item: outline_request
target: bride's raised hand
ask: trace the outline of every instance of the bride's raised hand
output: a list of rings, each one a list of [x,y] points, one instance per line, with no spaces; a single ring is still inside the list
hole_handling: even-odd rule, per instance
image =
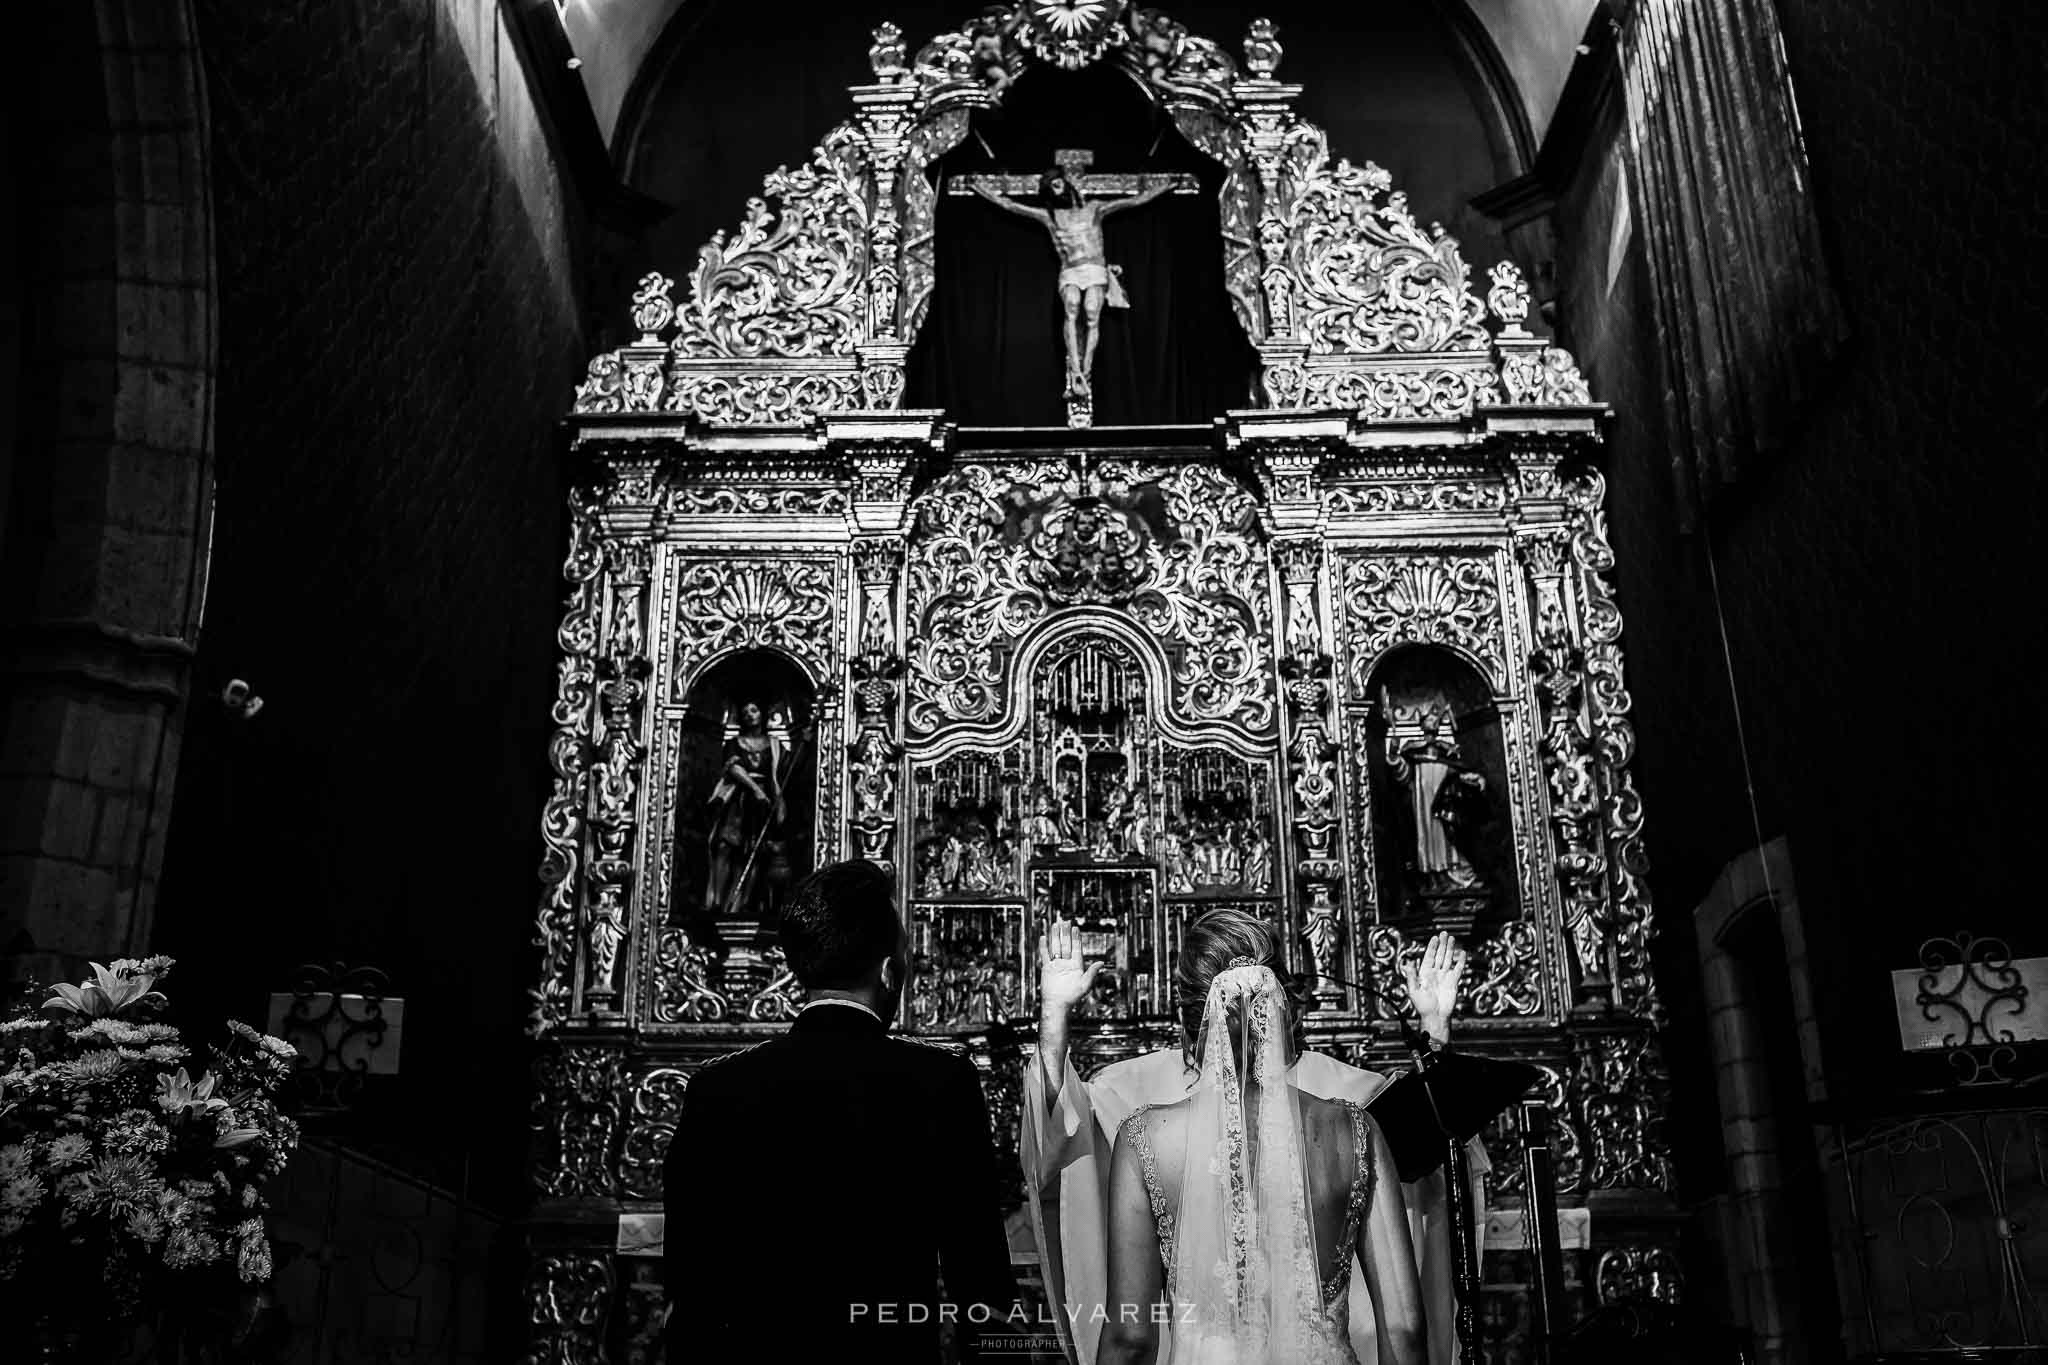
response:
[[[1086,962],[1083,956],[1081,932],[1077,926],[1063,919],[1055,919],[1039,940],[1040,980],[1040,998],[1042,1013],[1063,1017],[1088,995],[1093,986],[1101,964]]]

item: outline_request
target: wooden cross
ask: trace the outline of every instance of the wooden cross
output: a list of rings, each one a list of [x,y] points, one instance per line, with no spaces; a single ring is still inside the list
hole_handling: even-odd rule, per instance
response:
[[[1088,199],[1129,196],[1163,183],[1171,194],[1199,194],[1201,186],[1195,176],[1185,173],[1087,173],[1086,168],[1093,164],[1094,152],[1083,149],[1061,149],[1054,152],[1053,162]],[[1042,173],[997,173],[948,177],[945,192],[955,196],[972,195],[979,186],[1014,199],[1033,200],[1038,193]]]

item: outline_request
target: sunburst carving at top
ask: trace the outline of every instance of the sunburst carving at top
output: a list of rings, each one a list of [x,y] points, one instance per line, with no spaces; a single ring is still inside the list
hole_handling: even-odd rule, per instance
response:
[[[1109,47],[1125,36],[1117,22],[1125,8],[1125,0],[1028,0],[1023,9],[1024,22],[1018,34],[1021,44],[1066,70],[1076,70],[1098,60]]]

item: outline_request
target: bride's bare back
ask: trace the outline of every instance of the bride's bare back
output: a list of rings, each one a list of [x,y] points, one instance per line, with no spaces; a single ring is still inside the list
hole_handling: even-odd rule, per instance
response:
[[[1371,1117],[1356,1102],[1324,1099],[1289,1088],[1300,1115],[1304,1181],[1331,1361],[1355,1361],[1347,1340],[1346,1294],[1353,1256],[1359,1260],[1374,1304],[1381,1365],[1422,1365],[1426,1347],[1420,1291],[1401,1192],[1386,1145]],[[1209,1155],[1188,1152],[1191,1103],[1184,1101],[1140,1109],[1121,1126],[1111,1167],[1109,1323],[1104,1334],[1100,1365],[1156,1359],[1159,1324],[1144,1310],[1133,1324],[1127,1305],[1147,1309],[1161,1298],[1176,1299],[1169,1284],[1180,1219],[1180,1197],[1188,1160],[1209,1161]],[[1247,1134],[1247,1158],[1257,1161],[1256,1134]]]

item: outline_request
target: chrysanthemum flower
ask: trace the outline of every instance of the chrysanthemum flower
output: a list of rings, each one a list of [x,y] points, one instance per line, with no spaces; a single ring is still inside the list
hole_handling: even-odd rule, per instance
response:
[[[117,1045],[134,1045],[143,1041],[143,1032],[139,1026],[117,1018],[97,1018],[83,1026],[69,1030],[69,1037],[75,1041],[84,1042],[98,1040]]]
[[[167,1150],[169,1143],[169,1134],[165,1127],[146,1111],[138,1109],[124,1111],[105,1132],[102,1142],[110,1153],[121,1155],[152,1155]]]
[[[156,1191],[159,1186],[146,1162],[136,1156],[106,1156],[94,1164],[93,1173],[96,1190],[95,1203],[103,1205],[112,1216],[121,1217],[143,1209],[154,1202]]]
[[[220,1259],[221,1249],[219,1242],[211,1235],[190,1229],[178,1228],[171,1231],[167,1239],[164,1254],[164,1262],[167,1268],[176,1269],[211,1263]]]
[[[270,1246],[261,1219],[249,1219],[238,1225],[235,1231],[237,1267],[241,1279],[246,1282],[256,1282],[270,1279],[273,1267]]]
[[[91,1158],[91,1141],[79,1133],[65,1133],[53,1139],[45,1155],[46,1162],[51,1168],[62,1169],[78,1165]]]
[[[0,1185],[0,1208],[11,1212],[24,1213],[33,1208],[43,1199],[47,1191],[40,1177],[31,1173],[12,1178]]]
[[[73,1084],[88,1084],[109,1080],[119,1075],[126,1065],[126,1061],[114,1048],[104,1048],[84,1053],[69,1061],[58,1064],[58,1071],[67,1082]]]
[[[32,1164],[32,1151],[28,1145],[20,1143],[0,1147],[0,1180],[13,1179],[27,1172]]]

